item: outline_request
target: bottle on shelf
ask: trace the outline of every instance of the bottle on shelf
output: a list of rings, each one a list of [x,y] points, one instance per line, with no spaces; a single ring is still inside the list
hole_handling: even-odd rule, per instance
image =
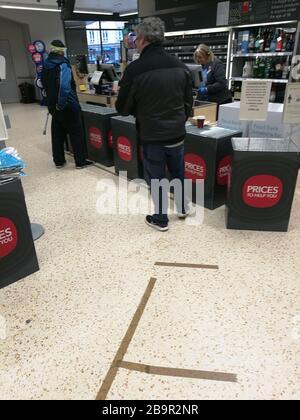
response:
[[[276,102],[276,91],[274,86],[272,86],[271,93],[270,92],[270,97],[269,101],[273,103]]]
[[[277,39],[276,44],[276,52],[280,52],[282,51],[283,41],[283,31],[281,30],[279,30]]]
[[[264,78],[266,79],[270,79],[271,77],[271,71],[272,63],[270,58],[268,58],[266,59],[265,68],[265,74]]]
[[[277,38],[278,38],[276,30],[275,29],[274,34],[272,40],[270,44],[270,52],[276,52]]]
[[[275,79],[282,79],[283,73],[283,63],[281,61],[277,60],[276,62],[275,60]]]
[[[289,58],[288,56],[283,66],[282,73],[282,79],[287,79],[289,78],[290,70]]]
[[[258,78],[262,78],[261,79],[265,78],[265,69],[266,67],[265,60],[266,59],[262,58],[259,63],[258,74]]]
[[[249,37],[249,42],[248,47],[249,53],[254,53],[255,51],[255,40],[253,34],[251,33]]]
[[[265,34],[265,35],[264,52],[269,53],[270,51],[270,47],[272,39],[272,30],[270,29],[266,29]]]
[[[241,100],[241,83],[236,83],[235,85],[234,83],[233,92],[233,96],[234,100],[239,101]]]
[[[252,78],[253,76],[253,68],[252,61],[246,61],[244,66],[243,69],[243,73],[242,77],[245,78]]]
[[[256,57],[256,59],[253,65],[253,76],[254,78],[258,78],[259,76],[259,65],[260,61],[258,57]]]
[[[264,40],[262,36],[261,35],[261,28],[259,28],[259,31],[255,41],[255,52],[263,52],[264,50]]]
[[[293,34],[290,34],[288,37],[288,39],[286,45],[286,51],[288,52],[292,52],[294,49],[294,38]]]
[[[286,33],[284,32],[283,31],[283,35],[282,48],[282,52],[285,52],[286,51],[286,47],[288,38]]]

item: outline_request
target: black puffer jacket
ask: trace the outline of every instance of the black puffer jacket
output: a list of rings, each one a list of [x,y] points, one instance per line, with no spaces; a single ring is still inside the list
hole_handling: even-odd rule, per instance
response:
[[[132,63],[128,66],[120,83],[120,90],[116,106],[117,110],[120,114],[125,116],[131,114],[136,117],[137,128],[139,139],[141,143],[158,144],[173,144],[183,139],[186,133],[185,128],[185,124],[191,113],[193,102],[192,82],[190,73],[186,66],[177,59],[164,51],[163,47],[151,44],[144,49],[140,58]]]
[[[208,90],[208,100],[211,102],[215,102],[219,104],[225,103],[231,100],[232,96],[227,86],[227,82],[226,78],[225,67],[223,63],[220,60],[216,59],[208,65],[207,85],[206,86]]]

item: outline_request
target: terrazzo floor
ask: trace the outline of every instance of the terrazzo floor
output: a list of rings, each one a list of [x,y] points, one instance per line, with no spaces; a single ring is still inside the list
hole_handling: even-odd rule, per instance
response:
[[[7,338],[0,340],[0,399],[95,399],[152,276],[158,279],[124,359],[129,362],[174,368],[223,372],[237,375],[238,383],[231,383],[161,376],[119,369],[106,399],[300,399],[300,264],[299,260],[300,228],[300,190],[298,184],[288,233],[226,231],[224,207],[212,212],[206,210],[203,226],[189,226],[172,215],[170,232],[160,234],[144,225],[144,215],[99,215],[96,210],[98,181],[105,179],[117,181],[116,177],[96,167],[75,171],[72,157],[67,157],[68,167],[58,171],[52,165],[50,149],[50,129],[46,137],[42,135],[47,110],[37,105],[11,105],[3,107],[11,121],[8,145],[16,147],[27,164],[27,176],[23,181],[31,221],[43,224],[47,233],[35,244],[41,271],[0,291],[0,316],[6,320]],[[156,261],[219,265],[219,270],[154,267]]]

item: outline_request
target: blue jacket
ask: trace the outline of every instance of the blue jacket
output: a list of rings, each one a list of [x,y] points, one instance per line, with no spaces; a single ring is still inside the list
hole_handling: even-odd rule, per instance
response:
[[[73,76],[70,61],[60,54],[50,53],[44,64],[42,75],[42,82],[43,86],[46,91],[48,108],[51,114],[56,110],[66,110],[64,109],[80,110],[80,107],[76,91],[76,85]]]

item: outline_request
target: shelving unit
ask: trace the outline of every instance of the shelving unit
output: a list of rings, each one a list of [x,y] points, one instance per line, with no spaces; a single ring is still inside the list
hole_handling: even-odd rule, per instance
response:
[[[217,58],[221,60],[226,66],[228,59],[229,31],[209,32],[199,30],[191,34],[189,32],[172,35],[166,34],[166,39],[164,45],[166,51],[175,56],[185,63],[188,64],[194,63],[194,53],[198,46],[203,43],[209,46],[212,50]]]
[[[254,57],[252,58],[261,57],[275,57],[292,56],[293,54],[293,52],[276,52],[272,53],[250,53],[244,54],[242,53],[232,54],[232,58],[240,58]]]
[[[258,80],[268,81],[272,81],[274,83],[288,84],[288,80],[286,79],[269,79],[255,78],[251,78],[235,77],[231,77],[230,80],[239,82],[243,82],[245,80],[260,81]]]
[[[283,102],[285,93],[286,86],[289,81],[289,75],[293,54],[292,48],[287,42],[296,31],[296,22],[292,21],[287,23],[280,23],[261,25],[251,25],[232,28],[232,38],[230,55],[229,76],[229,88],[232,90],[235,101],[240,99],[241,88],[243,80],[257,80],[272,81],[272,91],[270,101]],[[252,48],[258,47],[254,44],[258,37],[265,48],[268,41],[268,49],[272,48],[269,42],[280,39],[285,40],[286,44],[282,45],[284,51],[263,51],[247,52],[248,42],[253,41]],[[244,66],[248,61],[248,67],[244,73]],[[279,38],[279,33],[281,34],[282,38]],[[261,76],[265,74],[265,79]],[[278,38],[275,38],[276,32]],[[243,77],[247,75],[251,77]],[[286,52],[285,47],[288,49]]]

